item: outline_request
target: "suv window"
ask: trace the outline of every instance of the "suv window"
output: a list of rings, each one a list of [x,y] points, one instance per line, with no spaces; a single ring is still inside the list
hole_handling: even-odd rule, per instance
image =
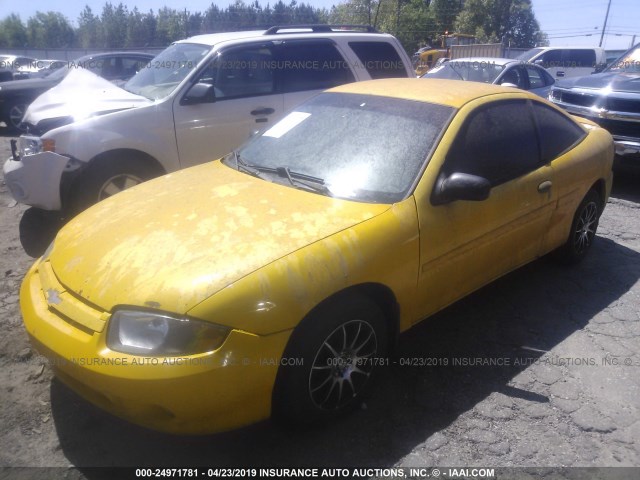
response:
[[[449,175],[455,172],[466,173],[486,178],[495,186],[535,170],[541,165],[535,124],[526,100],[515,100],[496,103],[486,107],[481,107],[470,115],[455,141],[448,155],[444,173]]]
[[[197,82],[206,83],[214,83],[216,100],[263,95],[274,93],[273,53],[271,47],[261,45],[244,48],[239,48],[223,52],[221,56],[217,59],[200,76]]]
[[[274,62],[281,82],[281,88],[284,93],[311,90],[321,90],[356,81],[348,64],[332,42],[326,41],[290,41],[283,44],[278,51],[277,62]]]
[[[538,125],[542,160],[546,163],[556,158],[582,140],[587,135],[580,127],[560,113],[548,106],[537,102],[533,102],[533,110]]]
[[[571,49],[565,55],[565,59],[564,66],[567,67],[595,68],[596,62],[596,58],[594,49]]]
[[[545,68],[558,67],[562,66],[562,50],[549,50],[542,55],[538,60],[542,60],[542,67]]]
[[[407,75],[405,67],[396,50],[391,44],[384,42],[371,42],[363,41],[361,42],[349,42],[349,45],[356,55],[361,63],[366,69],[372,79],[389,78],[406,77]]]

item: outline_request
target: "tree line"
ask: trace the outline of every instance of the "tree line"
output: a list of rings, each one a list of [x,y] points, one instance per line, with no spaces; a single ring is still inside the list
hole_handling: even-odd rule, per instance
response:
[[[476,35],[479,42],[508,42],[513,47],[530,47],[546,43],[546,37],[535,18],[530,0],[347,0],[328,9],[318,8],[291,0],[288,4],[281,0],[263,7],[257,0],[246,4],[244,0],[236,0],[232,5],[222,9],[213,3],[203,12],[193,12],[165,7],[143,13],[136,8],[130,10],[123,4],[105,3],[99,15],[86,5],[74,24],[59,12],[37,12],[24,23],[18,15],[10,14],[0,21],[0,47],[29,48],[68,48],[73,47],[110,49],[156,47],[164,47],[176,40],[199,34],[260,28],[276,25],[321,23],[374,25],[379,31],[395,34],[410,53],[420,46],[427,44],[437,45],[444,32]]]

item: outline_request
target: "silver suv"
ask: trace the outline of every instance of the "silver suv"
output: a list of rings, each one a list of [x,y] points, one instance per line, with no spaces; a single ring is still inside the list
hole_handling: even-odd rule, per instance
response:
[[[105,82],[86,92],[82,87],[91,83],[88,79],[67,79],[32,103],[23,120],[29,130],[14,147],[13,156],[3,165],[6,182],[16,201],[47,210],[69,210],[76,212],[119,191],[158,175],[219,158],[239,146],[257,130],[268,128],[282,118],[288,110],[321,91],[345,83],[380,78],[413,76],[409,57],[395,37],[365,27],[315,25],[273,27],[265,31],[232,32],[197,36],[174,43],[156,57],[121,88]]]

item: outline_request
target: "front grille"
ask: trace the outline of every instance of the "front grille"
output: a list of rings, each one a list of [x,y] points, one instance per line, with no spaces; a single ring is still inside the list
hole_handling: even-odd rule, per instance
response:
[[[625,99],[613,98],[607,98],[606,104],[606,108],[611,111],[619,112],[640,113],[640,94],[638,100]]]
[[[590,119],[605,129],[609,131],[612,135],[617,136],[636,137],[640,137],[640,123],[636,122],[631,122],[591,117]]]
[[[613,112],[640,113],[640,94],[637,99],[629,99],[612,97],[603,95],[587,94],[559,90],[555,90],[552,94],[552,98],[557,101],[560,101],[568,105],[572,105],[590,108],[595,106]]]
[[[599,98],[597,95],[586,94],[582,94],[570,92],[561,92],[561,101],[565,103],[570,104],[587,107],[591,107],[595,105]]]
[[[86,303],[77,298],[74,294],[70,292],[60,283],[53,270],[50,263],[47,261],[40,264],[38,271],[43,295],[48,305],[49,311],[55,314],[60,318],[76,327],[80,326],[85,333],[102,332],[106,322],[106,312],[101,311]]]

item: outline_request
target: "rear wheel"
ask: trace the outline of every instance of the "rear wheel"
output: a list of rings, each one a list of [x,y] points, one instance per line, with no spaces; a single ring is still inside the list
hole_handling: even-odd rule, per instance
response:
[[[556,258],[561,262],[567,264],[574,264],[579,262],[585,257],[592,246],[594,240],[603,206],[602,200],[599,194],[594,190],[590,190],[579,205],[574,216],[569,236],[566,243],[556,251]]]
[[[364,296],[353,295],[343,297],[321,307],[302,322],[293,333],[284,355],[288,364],[280,366],[274,391],[274,417],[288,423],[299,424],[310,424],[333,417],[358,405],[369,392],[384,362],[387,351],[387,325],[383,314],[379,307]]]

